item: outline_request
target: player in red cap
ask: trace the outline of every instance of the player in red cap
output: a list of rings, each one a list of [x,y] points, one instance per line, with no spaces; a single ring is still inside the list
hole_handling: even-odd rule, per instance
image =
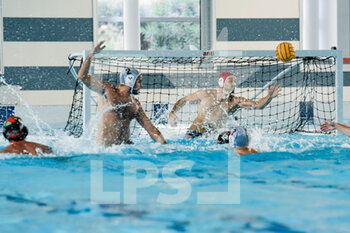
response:
[[[47,153],[52,153],[52,149],[50,147],[37,143],[26,141],[25,139],[28,134],[28,130],[26,126],[22,125],[21,118],[14,116],[9,118],[5,122],[3,126],[3,134],[6,139],[10,142],[9,146],[0,151],[0,153],[5,153],[26,154],[30,154],[35,155]]]
[[[236,76],[230,72],[221,72],[218,81],[219,89],[202,89],[180,99],[176,102],[169,116],[169,119],[171,126],[177,126],[176,122],[178,118],[175,113],[187,103],[185,102],[194,101],[201,101],[199,107],[197,116],[192,124],[189,128],[186,134],[186,138],[195,138],[201,136],[205,133],[210,133],[215,132],[215,130],[222,127],[226,122],[229,114],[233,114],[239,107],[254,109],[261,109],[270,103],[272,99],[278,95],[281,89],[279,84],[276,82],[273,87],[268,87],[268,95],[256,101],[251,101],[242,97],[238,97],[234,95],[234,90],[236,86]]]

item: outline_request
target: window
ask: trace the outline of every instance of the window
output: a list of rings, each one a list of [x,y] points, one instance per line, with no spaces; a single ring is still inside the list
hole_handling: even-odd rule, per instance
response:
[[[123,0],[98,0],[98,8],[97,10],[99,19],[98,20],[98,40],[105,40],[106,49],[113,50],[123,50]]]
[[[141,37],[141,50],[180,50],[199,49],[200,45],[200,22],[199,18],[200,12],[199,0],[139,0],[140,8],[140,17],[141,25],[140,29]],[[106,45],[108,49],[123,49],[123,0],[99,0],[98,4],[99,26],[98,36],[99,40],[106,39]]]

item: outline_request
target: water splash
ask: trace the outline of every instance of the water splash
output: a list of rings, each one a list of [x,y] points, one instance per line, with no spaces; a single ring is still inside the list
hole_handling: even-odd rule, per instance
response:
[[[21,96],[15,88],[8,84],[4,78],[4,76],[0,76],[0,82],[7,86],[11,93],[15,95],[25,107],[28,112],[29,115],[28,116],[34,121],[37,128],[38,129],[40,134],[43,135],[53,134],[53,129],[45,122],[40,119],[38,115],[36,115],[30,106]]]

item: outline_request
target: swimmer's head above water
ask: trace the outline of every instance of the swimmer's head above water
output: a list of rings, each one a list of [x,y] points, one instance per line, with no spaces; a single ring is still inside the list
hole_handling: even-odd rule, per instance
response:
[[[228,92],[233,92],[235,87],[236,87],[236,77],[233,73],[229,72],[221,72],[219,76],[218,83],[219,87]]]
[[[237,148],[248,147],[249,143],[249,136],[246,129],[245,128],[240,126],[236,126],[231,132],[229,138],[229,144],[234,147]]]
[[[135,69],[131,68],[125,68],[125,70],[120,73],[120,84],[122,84],[131,87],[130,92],[135,95],[139,94],[140,90],[142,86],[137,84],[137,81],[140,82],[141,75],[139,71]]]
[[[239,148],[248,147],[249,143],[249,136],[246,129],[245,128],[240,126],[235,126],[231,131],[227,131],[222,133],[218,136],[217,143],[218,144],[225,144],[229,143],[232,147]]]
[[[28,130],[27,127],[22,124],[21,118],[17,117],[18,116],[15,116],[8,118],[5,122],[3,126],[3,134],[6,139],[10,141],[20,141],[25,139],[28,134]]]

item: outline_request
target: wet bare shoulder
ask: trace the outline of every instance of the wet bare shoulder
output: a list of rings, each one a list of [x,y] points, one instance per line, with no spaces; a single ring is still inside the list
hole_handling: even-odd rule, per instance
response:
[[[108,83],[106,83],[105,87],[105,91],[104,95],[105,99],[109,99],[110,100],[114,99],[120,95],[120,94],[117,89],[117,88],[112,85]]]
[[[41,144],[33,142],[27,142],[25,146],[26,148],[30,153],[34,155],[41,154],[52,153],[52,148],[48,146]]]
[[[199,91],[202,91],[200,92],[203,98],[213,97],[214,95],[214,98],[217,94],[217,90],[215,89],[204,89]]]

